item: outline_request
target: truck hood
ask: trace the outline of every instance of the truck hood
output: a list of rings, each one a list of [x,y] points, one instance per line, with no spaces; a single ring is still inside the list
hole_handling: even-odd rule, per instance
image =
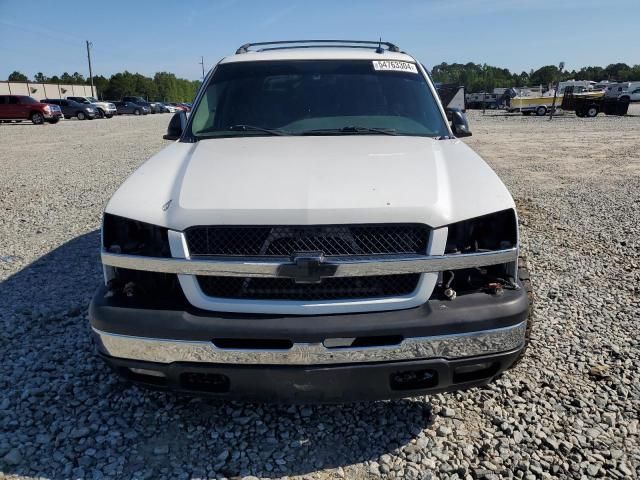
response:
[[[346,135],[340,136],[245,137],[203,140],[196,143],[174,143],[150,159],[131,175],[110,200],[106,212],[178,230],[195,225],[234,224],[241,225],[264,224],[321,224],[418,222],[436,227],[515,206],[510,194],[490,167],[460,140],[436,140],[431,138],[377,135]]]

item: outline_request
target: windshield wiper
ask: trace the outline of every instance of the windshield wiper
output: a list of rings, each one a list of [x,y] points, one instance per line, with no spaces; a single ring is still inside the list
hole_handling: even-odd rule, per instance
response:
[[[352,134],[353,133],[359,134],[360,133],[371,133],[387,135],[398,135],[395,129],[387,128],[364,127],[358,126],[344,126],[346,127],[338,128],[316,129],[300,132],[300,135],[310,135],[340,133]]]
[[[290,133],[279,129],[272,129],[256,126],[241,124],[235,124],[237,125],[232,125],[226,128],[226,130],[233,131],[256,131],[266,133],[273,135],[290,135]]]

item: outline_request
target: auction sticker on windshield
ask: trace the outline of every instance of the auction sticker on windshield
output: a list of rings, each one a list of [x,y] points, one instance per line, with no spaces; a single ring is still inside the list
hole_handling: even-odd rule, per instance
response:
[[[417,68],[415,64],[409,62],[399,61],[392,61],[375,60],[373,63],[374,70],[379,71],[400,71],[409,72],[417,74],[418,72]]]

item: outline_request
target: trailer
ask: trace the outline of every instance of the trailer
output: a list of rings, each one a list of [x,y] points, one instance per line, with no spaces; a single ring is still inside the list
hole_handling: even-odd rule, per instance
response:
[[[447,84],[439,83],[435,85],[439,97],[445,109],[450,108],[459,110],[463,112],[466,111],[465,91],[465,87],[457,84]]]
[[[601,112],[610,115],[614,115],[623,116],[627,114],[628,108],[630,103],[628,98],[614,98],[605,96],[603,92],[598,92],[600,95],[592,94],[574,93],[574,88],[570,86],[565,89],[562,99],[561,108],[565,111],[575,111],[577,117],[587,117],[591,118],[596,116]]]

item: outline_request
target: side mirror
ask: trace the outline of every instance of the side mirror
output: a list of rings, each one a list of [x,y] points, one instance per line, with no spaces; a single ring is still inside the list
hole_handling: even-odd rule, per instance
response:
[[[451,121],[451,127],[453,132],[456,137],[467,137],[472,135],[471,131],[470,131],[467,118],[464,112],[458,109],[446,109],[447,116]]]
[[[167,133],[163,137],[163,139],[168,140],[177,140],[181,137],[184,130],[186,126],[186,121],[187,121],[185,112],[181,111],[173,115],[170,121],[167,129]]]

